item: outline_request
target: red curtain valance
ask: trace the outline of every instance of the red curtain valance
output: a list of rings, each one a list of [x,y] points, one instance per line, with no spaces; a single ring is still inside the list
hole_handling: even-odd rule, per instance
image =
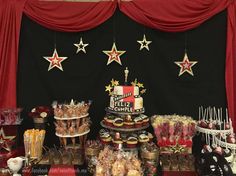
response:
[[[187,0],[129,0],[131,1],[123,0],[100,1],[74,2],[51,1],[35,0],[0,0],[0,88],[0,108],[5,107],[16,107],[16,78],[17,70],[18,48],[21,19],[23,11],[29,17],[38,23],[50,29],[69,32],[84,31],[98,26],[112,16],[118,3],[121,11],[134,20],[149,27],[165,31],[174,32],[178,32],[188,30],[196,27],[224,9],[228,7],[228,22],[226,60],[226,86],[228,106],[230,115],[234,122],[236,118],[236,107],[234,101],[236,98],[236,81],[234,75],[236,72],[236,0],[197,0],[193,1]]]
[[[99,25],[105,21],[112,16],[115,11],[117,3],[114,1],[106,1],[88,2],[90,1],[84,2],[62,2],[60,1],[56,2],[48,1],[28,0],[24,8],[24,13],[33,20],[46,27],[54,30],[70,32],[75,32],[88,30],[95,27]]]
[[[187,0],[135,0],[131,1],[122,1],[119,5],[120,10],[132,19],[137,22],[149,27],[156,29],[162,30],[168,32],[179,32],[191,29],[196,27],[213,16],[226,8],[232,1],[230,0],[193,0],[195,1]]]

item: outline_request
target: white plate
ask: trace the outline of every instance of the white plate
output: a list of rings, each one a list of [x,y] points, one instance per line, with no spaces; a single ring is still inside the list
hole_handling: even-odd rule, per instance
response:
[[[57,134],[56,132],[56,136],[60,137],[69,138],[77,137],[85,135],[89,133],[91,131],[89,130],[87,131],[86,132],[73,135],[65,135]]]
[[[55,116],[53,117],[57,120],[70,120],[83,118],[88,116],[90,114],[88,113],[82,116],[76,117],[78,116],[74,117],[66,118],[62,118]]]

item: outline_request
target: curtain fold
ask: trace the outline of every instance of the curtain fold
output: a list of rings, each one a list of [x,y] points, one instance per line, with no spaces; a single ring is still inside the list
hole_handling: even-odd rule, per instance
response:
[[[227,10],[228,14],[227,21],[227,38],[226,57],[226,67],[225,71],[226,87],[227,99],[230,117],[232,118],[234,129],[236,130],[236,82],[236,1],[234,1],[234,2],[230,4]]]
[[[166,1],[160,0],[134,0],[132,1],[120,1],[119,6],[120,10],[128,16],[135,21],[144,25],[151,28],[157,29],[168,32],[179,32],[188,30],[194,28],[198,26],[205,21],[226,8],[233,0],[197,0],[193,1],[187,0],[164,0]]]
[[[21,21],[23,9],[25,4],[26,0],[0,0],[0,57],[0,107],[16,107],[16,75],[17,71],[18,51],[18,46],[20,31]]]
[[[25,4],[24,12],[29,18],[45,27],[49,28],[53,30],[69,32],[76,32],[88,30],[93,28],[99,25],[104,22],[113,15],[117,5],[116,1],[90,1],[76,2],[54,1],[46,1],[30,0]]]

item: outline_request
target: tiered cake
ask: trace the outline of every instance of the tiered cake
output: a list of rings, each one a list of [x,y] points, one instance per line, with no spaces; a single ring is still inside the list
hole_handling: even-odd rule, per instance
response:
[[[125,148],[137,148],[138,144],[147,142],[151,141],[153,137],[152,134],[143,130],[149,127],[149,118],[144,114],[143,99],[141,96],[145,91],[143,84],[139,82],[135,78],[135,81],[131,82],[131,85],[127,85],[128,70],[126,67],[125,74],[125,85],[119,85],[119,81],[112,79],[110,84],[106,87],[106,91],[108,91],[110,96],[110,103],[108,108],[106,108],[107,113],[100,125],[105,128],[100,131],[100,139],[102,143],[107,144],[111,144],[115,147],[123,146]]]

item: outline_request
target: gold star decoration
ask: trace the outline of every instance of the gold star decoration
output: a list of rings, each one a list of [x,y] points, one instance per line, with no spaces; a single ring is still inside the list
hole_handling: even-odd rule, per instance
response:
[[[146,40],[146,37],[144,33],[143,37],[143,40],[137,40],[137,41],[140,45],[140,49],[138,50],[141,50],[145,48],[149,51],[149,46],[148,45],[153,42],[151,41]]]
[[[111,92],[112,88],[110,84],[107,86],[105,86],[105,91],[108,92],[106,91]]]
[[[74,46],[78,47],[77,48],[76,54],[80,52],[80,51],[84,51],[82,52],[86,53],[85,47],[86,47],[90,44],[86,43],[88,44],[83,43],[82,37],[81,36],[79,44],[75,43]]]
[[[185,151],[186,149],[184,146],[180,145],[177,143],[176,145],[172,146],[170,146],[170,151],[172,151],[174,153],[181,153]]]
[[[111,83],[113,87],[119,85],[119,81],[113,79],[112,78]]]
[[[143,89],[139,92],[142,94],[146,93],[146,89]]]
[[[63,71],[63,66],[62,68],[61,62],[62,62],[66,59],[68,58],[66,57],[59,57],[57,52],[56,48],[55,48],[52,56],[51,57],[49,56],[46,57],[45,55],[44,57],[49,63],[50,61],[50,64],[48,68],[48,72],[49,71],[55,67],[56,67],[62,71]]]
[[[137,79],[136,79],[132,82],[131,83],[132,86],[136,86],[137,84]]]
[[[3,128],[1,128],[0,133],[0,150],[2,148],[8,151],[11,151],[11,147],[10,147],[9,143],[13,142],[11,141],[17,136],[6,136],[4,132]]]
[[[177,64],[180,68],[179,75],[177,76],[180,76],[186,72],[193,76],[194,76],[192,69],[193,66],[199,62],[195,61],[189,61],[187,53],[185,53],[183,60],[184,61],[179,62],[175,62],[175,64]]]
[[[103,53],[104,53],[108,56],[109,56],[107,63],[107,65],[108,65],[114,61],[121,65],[122,65],[120,58],[120,56],[124,54],[126,51],[122,51],[118,50],[117,49],[115,42],[114,42],[112,46],[112,49],[110,50],[104,50]]]
[[[139,82],[138,81],[137,86],[140,88],[144,88],[143,84]]]

